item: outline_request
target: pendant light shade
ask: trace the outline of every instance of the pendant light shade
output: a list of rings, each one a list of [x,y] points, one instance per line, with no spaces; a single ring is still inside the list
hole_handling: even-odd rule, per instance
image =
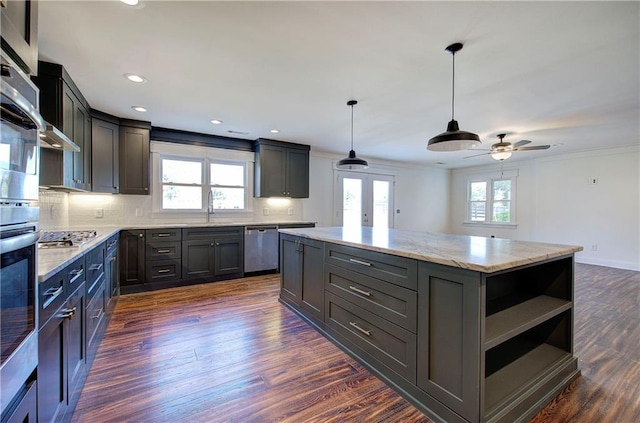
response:
[[[458,123],[454,118],[455,104],[455,53],[461,50],[464,44],[460,43],[455,43],[444,49],[452,54],[453,69],[452,88],[452,120],[448,123],[446,131],[430,139],[428,143],[427,149],[431,151],[458,151],[473,148],[481,144],[480,139],[478,135],[470,132],[460,130]]]
[[[345,158],[337,162],[336,167],[337,169],[356,170],[366,169],[369,167],[367,161],[357,157],[355,152],[353,148],[353,106],[357,104],[357,100],[351,100],[347,102],[347,105],[351,107],[351,149],[347,158]]]

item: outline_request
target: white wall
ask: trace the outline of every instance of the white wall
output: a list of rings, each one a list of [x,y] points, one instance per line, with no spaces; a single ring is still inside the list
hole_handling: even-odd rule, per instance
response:
[[[576,254],[576,261],[580,262],[636,270],[640,270],[640,147],[631,146],[514,162],[504,162],[504,169],[517,169],[519,173],[517,184],[517,228],[513,229],[473,227],[462,225],[466,211],[466,180],[469,175],[490,171],[500,173],[500,164],[453,170],[451,184],[451,229],[452,233],[487,236],[492,234],[498,237],[523,240],[581,245],[585,250]],[[589,183],[590,178],[598,178],[598,183],[594,185]]]
[[[445,169],[407,165],[403,163],[388,161],[369,161],[370,167],[366,172],[391,175],[395,175],[395,191],[394,212],[399,209],[401,213],[396,213],[394,218],[395,228],[411,230],[438,232],[448,232],[449,200],[449,170]],[[303,219],[317,222],[319,226],[333,226],[335,207],[334,195],[335,163],[344,157],[312,150],[310,156],[310,198],[303,200]]]

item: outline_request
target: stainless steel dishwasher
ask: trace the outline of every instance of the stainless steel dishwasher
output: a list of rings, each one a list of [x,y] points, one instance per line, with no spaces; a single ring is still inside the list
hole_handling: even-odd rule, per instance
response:
[[[277,225],[261,225],[259,226],[248,226],[245,228],[244,243],[244,273],[278,269],[279,249]]]

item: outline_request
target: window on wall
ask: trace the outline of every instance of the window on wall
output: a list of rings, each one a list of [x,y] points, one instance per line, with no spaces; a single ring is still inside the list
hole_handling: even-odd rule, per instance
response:
[[[485,178],[475,178],[468,181],[467,208],[467,223],[507,225],[516,223],[515,208],[515,200],[516,178],[513,176],[508,178],[493,179],[489,177]]]
[[[162,195],[161,204],[161,210],[183,210],[206,211],[210,206],[217,211],[245,211],[247,198],[247,168],[245,162],[220,161],[208,158],[193,158],[160,156],[160,182]]]

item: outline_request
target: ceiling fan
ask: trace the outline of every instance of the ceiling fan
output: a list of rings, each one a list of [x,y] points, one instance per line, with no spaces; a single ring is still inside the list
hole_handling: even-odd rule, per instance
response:
[[[542,150],[550,148],[550,145],[529,146],[525,148],[525,145],[532,142],[528,140],[521,140],[513,144],[509,142],[505,142],[504,137],[508,134],[502,133],[497,135],[500,141],[492,145],[489,152],[465,157],[468,158],[489,154],[496,160],[504,160],[510,158],[513,152],[521,151]]]

